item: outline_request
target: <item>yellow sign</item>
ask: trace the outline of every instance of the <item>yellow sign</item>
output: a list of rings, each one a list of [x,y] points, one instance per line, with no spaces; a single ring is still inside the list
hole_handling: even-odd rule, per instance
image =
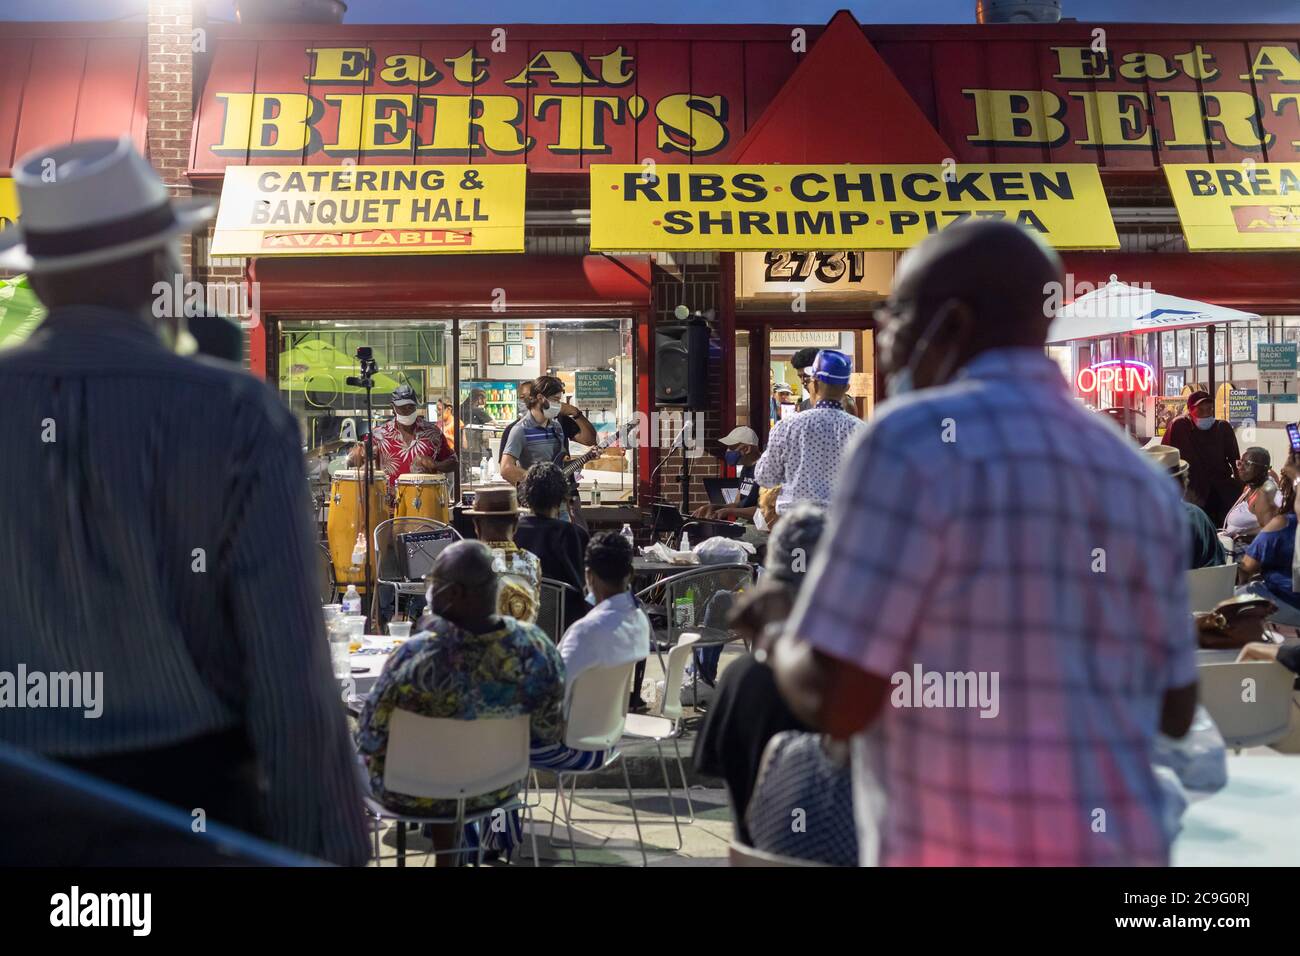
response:
[[[1236,164],[1166,165],[1165,171],[1189,248],[1193,251],[1268,249],[1300,249],[1300,163],[1257,163],[1247,160]]]
[[[277,166],[229,167],[226,172],[211,254],[229,256],[414,254],[524,251],[525,165],[493,164],[481,166],[346,166],[324,167]]]
[[[1085,164],[1029,165],[982,165],[948,164],[928,166],[754,166],[694,165],[676,168],[610,165],[591,166],[591,249],[601,251],[717,250],[776,249],[801,250],[904,249],[953,224],[971,219],[1007,219],[1039,233],[1048,242],[1061,249],[1117,249],[1118,240],[1096,166]]]
[[[0,177],[0,231],[18,221],[19,213],[15,184],[11,178]]]

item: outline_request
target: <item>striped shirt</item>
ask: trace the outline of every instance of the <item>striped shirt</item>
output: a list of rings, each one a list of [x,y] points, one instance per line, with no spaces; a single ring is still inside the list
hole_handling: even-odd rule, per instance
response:
[[[102,673],[102,715],[88,720],[80,709],[0,707],[0,739],[48,755],[75,758],[152,750],[242,726],[256,756],[265,786],[264,816],[270,837],[297,850],[341,863],[361,863],[366,852],[354,763],[321,621],[299,431],[293,417],[266,384],[227,364],[176,356],[145,323],[115,310],[80,307],[55,310],[27,344],[0,355],[0,425],[11,452],[0,458],[0,575],[6,593],[0,637],[0,670]]]
[[[855,803],[863,862],[899,865],[1164,865],[1170,847],[1161,822],[1163,804],[1150,753],[1166,691],[1196,682],[1196,646],[1185,579],[1189,532],[1176,484],[1153,467],[1112,424],[1074,401],[1056,364],[1039,350],[996,350],[975,357],[956,382],[886,402],[846,456],[824,538],[789,624],[820,651],[892,682],[879,717],[855,742]],[[982,674],[992,707],[962,696]]]

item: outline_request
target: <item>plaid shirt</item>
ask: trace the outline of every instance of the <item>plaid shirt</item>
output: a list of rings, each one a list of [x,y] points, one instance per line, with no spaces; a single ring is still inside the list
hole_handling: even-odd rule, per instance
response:
[[[1149,756],[1165,690],[1196,682],[1195,644],[1185,580],[1188,529],[1176,485],[1153,467],[1104,417],[1089,413],[1070,396],[1057,366],[1039,350],[995,350],[976,357],[955,383],[887,402],[846,456],[827,534],[790,624],[822,652],[892,681],[891,693],[875,723],[855,740],[855,805],[864,865],[999,865],[1166,864],[1169,848],[1160,823],[1162,799]],[[918,665],[924,672],[989,672],[998,676],[998,714],[982,718],[978,707],[900,707],[901,671],[913,676]]]

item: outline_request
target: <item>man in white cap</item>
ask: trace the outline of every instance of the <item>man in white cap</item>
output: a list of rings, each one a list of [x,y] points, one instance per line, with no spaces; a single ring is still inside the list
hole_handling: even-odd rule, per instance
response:
[[[754,466],[760,458],[762,448],[757,433],[749,426],[738,426],[718,440],[726,449],[722,459],[729,467],[739,467],[738,476],[740,482],[735,501],[729,505],[717,506],[710,504],[703,505],[694,512],[695,517],[722,520],[740,520],[753,521],[758,505],[759,488],[754,476]]]
[[[52,681],[71,674],[98,688],[92,707],[0,708],[0,741],[47,756],[212,820],[264,836],[303,853],[346,865],[365,862],[366,843],[354,763],[319,610],[299,426],[267,384],[228,363],[177,355],[186,338],[177,303],[160,298],[180,286],[179,238],[205,225],[215,210],[211,198],[173,202],[154,171],[125,138],[74,142],[21,157],[13,173],[22,212],[20,223],[0,234],[0,267],[25,271],[49,315],[27,343],[0,355],[0,422],[12,444],[0,465],[0,575],[8,585],[0,658]],[[50,822],[49,863],[64,850],[75,854],[75,821]],[[110,847],[118,835],[100,830],[94,841]]]

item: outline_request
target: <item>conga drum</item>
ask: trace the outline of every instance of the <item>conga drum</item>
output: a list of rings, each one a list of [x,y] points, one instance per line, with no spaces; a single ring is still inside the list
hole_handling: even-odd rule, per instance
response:
[[[364,476],[364,469],[343,469],[335,474],[331,483],[327,524],[327,539],[335,576],[335,583],[341,589],[352,583],[363,589],[365,577],[364,567],[352,568],[352,555],[358,534],[364,533],[373,548],[373,528],[389,517],[385,501],[386,479],[382,471],[375,473],[370,487],[370,527],[365,527],[362,491]]]
[[[441,475],[408,473],[400,475],[397,480],[395,518],[408,516],[429,518],[450,524],[450,508],[451,484],[447,475]]]

